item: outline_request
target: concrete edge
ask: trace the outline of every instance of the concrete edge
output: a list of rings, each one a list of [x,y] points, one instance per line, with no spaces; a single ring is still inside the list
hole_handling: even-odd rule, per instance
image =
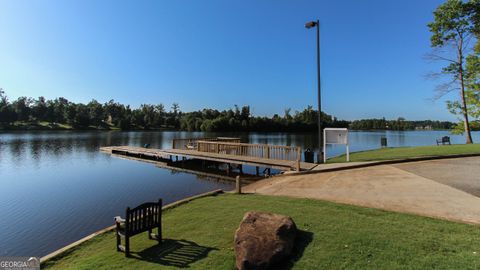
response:
[[[111,231],[115,229],[115,225],[113,225],[95,232],[72,243],[68,245],[50,253],[40,258],[40,263],[43,263],[81,244],[103,233]],[[166,205],[162,207],[162,211],[174,208],[181,205],[189,202],[196,199],[210,196],[217,195],[223,193],[223,189],[219,189],[207,192],[180,200]]]
[[[286,174],[281,174],[277,176],[295,175],[312,174],[327,172],[340,171],[344,170],[362,168],[374,166],[385,165],[400,163],[412,162],[423,161],[436,160],[457,158],[476,157],[480,156],[480,153],[474,153],[472,154],[457,154],[453,155],[431,156],[418,157],[412,158],[399,159],[376,161],[365,161],[366,163],[364,164],[348,165],[348,162],[345,162],[346,166],[342,167],[333,168],[320,170],[314,170],[297,172],[293,172]],[[322,165],[320,163],[317,167]]]

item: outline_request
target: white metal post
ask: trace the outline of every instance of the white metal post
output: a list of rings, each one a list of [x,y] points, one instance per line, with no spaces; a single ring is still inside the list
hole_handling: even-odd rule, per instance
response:
[[[349,162],[350,161],[349,152],[349,144],[346,144],[346,161]]]
[[[349,152],[349,141],[348,137],[349,139],[348,133],[349,133],[347,129],[346,134],[346,161],[348,162],[350,161]]]
[[[322,163],[326,163],[327,161],[327,155],[326,140],[326,131],[324,128],[323,133],[323,160],[324,162]]]

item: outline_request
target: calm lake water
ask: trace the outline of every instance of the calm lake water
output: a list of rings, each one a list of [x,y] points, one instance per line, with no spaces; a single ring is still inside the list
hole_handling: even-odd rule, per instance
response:
[[[64,132],[16,132],[0,133],[0,256],[42,256],[107,226],[112,225],[114,215],[124,215],[126,206],[134,206],[146,201],[152,201],[162,197],[166,204],[193,195],[220,188],[227,190],[234,188],[232,183],[203,178],[190,174],[174,172],[156,167],[152,164],[112,157],[97,150],[102,146],[119,145],[140,146],[149,142],[152,148],[169,148],[173,138],[185,138],[203,136],[240,136],[244,142],[277,144],[316,148],[316,135],[309,133],[244,133],[240,134],[226,133],[175,132]],[[381,137],[386,137],[390,147],[429,145],[435,144],[435,139],[449,134],[449,131],[419,131],[399,132],[385,131],[365,132],[350,132],[351,151],[358,151],[379,148]],[[329,157],[344,153],[344,146],[336,146],[327,148]],[[453,143],[464,143],[465,137],[450,135]],[[480,141],[480,132],[474,132],[474,141]]]

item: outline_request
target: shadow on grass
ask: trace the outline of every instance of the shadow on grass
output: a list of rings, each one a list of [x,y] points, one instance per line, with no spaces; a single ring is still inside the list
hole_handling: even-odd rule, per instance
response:
[[[314,233],[301,230],[298,229],[293,250],[292,251],[292,255],[289,260],[279,263],[280,264],[274,268],[276,269],[283,270],[287,270],[292,269],[295,264],[298,260],[300,260],[303,255],[304,251],[308,245],[312,242]]]
[[[213,250],[219,250],[215,248],[201,246],[191,241],[183,240],[164,239],[161,244],[156,245],[139,252],[131,252],[132,258],[160,264],[167,266],[173,266],[181,268],[188,268],[190,264],[207,257],[209,252]]]

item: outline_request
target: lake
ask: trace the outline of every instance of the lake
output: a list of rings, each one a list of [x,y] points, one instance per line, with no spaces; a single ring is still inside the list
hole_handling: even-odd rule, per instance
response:
[[[174,172],[159,168],[152,164],[112,157],[97,150],[102,146],[119,145],[141,146],[146,143],[150,143],[152,148],[170,148],[172,138],[182,138],[220,136],[241,137],[243,142],[299,146],[303,148],[317,148],[317,139],[314,133],[213,133],[191,132],[107,132],[99,131],[78,132],[57,131],[53,132],[0,132],[0,216],[0,256],[43,256],[100,229],[112,225],[114,215],[124,215],[126,206],[134,206],[146,201],[153,201],[163,197],[165,204],[190,196],[219,188],[229,190],[233,188],[233,183],[200,177],[190,174]],[[435,139],[447,135],[451,136],[452,143],[465,143],[464,136],[451,135],[446,131],[408,131],[404,132],[384,131],[359,131],[350,133],[350,151],[359,151],[380,148],[380,137],[387,137],[389,147],[429,145],[435,145]],[[339,155],[345,151],[344,146],[329,146],[327,150],[329,156]],[[475,142],[480,141],[480,132],[474,132],[473,137]]]

